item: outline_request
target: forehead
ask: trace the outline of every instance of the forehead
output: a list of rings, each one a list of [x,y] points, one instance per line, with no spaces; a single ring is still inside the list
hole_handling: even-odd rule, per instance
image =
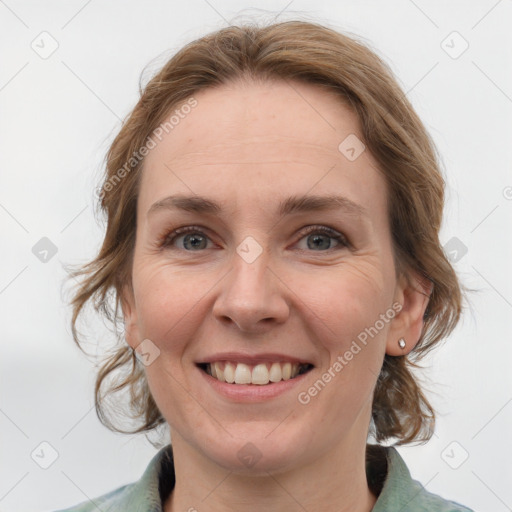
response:
[[[315,85],[287,81],[259,82],[237,81],[201,91],[193,96],[198,104],[186,115],[181,116],[179,120],[175,117],[174,122],[179,121],[164,137],[164,144],[159,144],[147,157],[148,161],[165,157],[182,160],[193,159],[196,153],[222,154],[226,146],[243,140],[244,144],[249,146],[246,152],[248,157],[279,156],[280,148],[274,144],[278,140],[299,146],[308,145],[308,151],[300,153],[319,152],[335,157],[339,156],[338,146],[344,133],[359,133],[358,117],[334,93]],[[266,146],[264,154],[258,155],[252,153],[259,144]]]
[[[358,189],[366,188],[367,195],[377,194],[382,196],[383,180],[371,154],[366,150],[355,160],[351,161],[338,148],[347,139],[362,145],[358,118],[335,93],[315,85],[296,82],[275,81],[271,82],[236,82],[204,90],[194,95],[197,105],[179,116],[179,121],[163,135],[145,159],[139,201],[142,205],[158,199],[166,192],[189,185],[189,192],[211,191],[212,184],[225,182],[231,189],[234,174],[237,182],[254,185],[258,179],[271,190],[276,191],[277,187],[296,188],[296,192],[305,193],[308,184],[318,181],[315,192],[343,185],[349,195],[358,195]],[[334,167],[336,172],[327,172]]]

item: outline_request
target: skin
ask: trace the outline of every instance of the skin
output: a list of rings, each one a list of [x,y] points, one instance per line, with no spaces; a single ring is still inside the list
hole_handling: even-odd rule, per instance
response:
[[[365,473],[365,448],[371,413],[372,394],[385,353],[398,356],[412,349],[420,337],[427,300],[415,275],[407,280],[396,275],[388,219],[385,181],[368,149],[351,162],[337,148],[350,133],[362,139],[357,118],[336,96],[315,85],[280,82],[257,83],[249,81],[229,84],[195,94],[198,104],[146,157],[138,201],[136,242],[131,287],[126,288],[123,299],[127,342],[134,348],[148,338],[161,353],[145,370],[152,395],[171,429],[177,484],[164,506],[165,512],[195,509],[203,511],[286,511],[313,510],[358,512],[371,510],[377,498],[368,489]],[[303,358],[315,366],[294,389],[262,403],[240,403],[217,394],[205,381],[194,363],[203,356],[221,351],[250,353],[277,352]],[[397,301],[403,309],[305,406],[296,399],[326,372],[365,328],[371,326]],[[302,212],[279,217],[276,210],[280,201],[292,195],[329,195],[336,191],[366,210],[363,216],[340,210]],[[224,206],[221,214],[196,213],[162,208],[148,215],[151,205],[170,194],[206,196]],[[185,242],[186,233],[162,248],[158,238],[182,226],[200,226],[200,250]],[[330,227],[348,238],[348,247],[323,234],[317,249],[313,239],[322,232],[303,233],[310,224]],[[235,251],[248,235],[255,239],[263,252],[250,264]],[[236,454],[250,441],[262,456],[253,467],[245,467]],[[405,351],[397,347],[400,336],[408,340]]]

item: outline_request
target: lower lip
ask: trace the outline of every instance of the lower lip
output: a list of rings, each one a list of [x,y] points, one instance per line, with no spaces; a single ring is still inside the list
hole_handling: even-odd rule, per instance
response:
[[[312,370],[311,370],[292,379],[282,380],[276,383],[272,383],[265,385],[243,384],[233,384],[222,382],[196,367],[199,372],[210,386],[218,393],[234,401],[245,402],[262,402],[274,398],[283,394],[300,384]]]

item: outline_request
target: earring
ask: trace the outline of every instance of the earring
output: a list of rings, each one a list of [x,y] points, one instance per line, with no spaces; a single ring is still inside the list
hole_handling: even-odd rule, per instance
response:
[[[403,350],[406,346],[406,342],[404,338],[403,337],[399,339],[398,342],[399,347]]]

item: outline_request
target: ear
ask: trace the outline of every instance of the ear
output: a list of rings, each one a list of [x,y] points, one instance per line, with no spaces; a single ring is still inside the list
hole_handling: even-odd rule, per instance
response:
[[[126,284],[122,291],[121,298],[121,304],[123,313],[125,330],[125,338],[128,345],[135,349],[140,343],[140,339],[137,318],[137,312],[132,286]]]
[[[398,279],[395,294],[395,303],[401,304],[401,308],[393,319],[388,333],[388,337],[386,345],[386,354],[393,356],[399,356],[408,354],[417,344],[421,336],[424,324],[424,316],[433,287],[432,282],[416,273],[413,273],[408,276],[402,275]],[[402,337],[405,342],[405,347],[400,347],[399,341]]]

